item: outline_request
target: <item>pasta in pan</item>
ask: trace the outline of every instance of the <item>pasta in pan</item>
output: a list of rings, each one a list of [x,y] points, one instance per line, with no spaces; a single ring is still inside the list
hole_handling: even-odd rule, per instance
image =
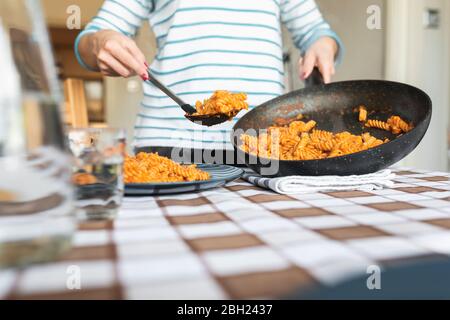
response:
[[[387,120],[387,124],[391,125],[390,126],[391,131],[395,134],[406,133],[413,129],[413,125],[409,124],[402,119],[398,116],[392,116]]]
[[[391,130],[391,126],[386,122],[377,120],[368,120],[365,125],[366,127],[371,128],[375,128],[387,131],[389,131]]]
[[[367,110],[364,106],[360,106],[359,109],[359,121],[362,122],[366,122],[367,120]]]
[[[144,183],[167,182],[201,181],[210,179],[209,173],[202,171],[195,166],[197,165],[181,165],[165,157],[160,156],[156,153],[140,153],[135,156],[126,156],[124,163],[124,183]]]
[[[313,160],[337,157],[346,155],[374,148],[388,142],[388,139],[381,140],[366,132],[360,135],[354,135],[349,132],[332,133],[332,132],[316,129],[316,122],[312,120],[308,122],[300,121],[304,117],[300,116],[286,126],[275,126],[269,127],[265,133],[261,134],[257,137],[245,134],[241,135],[241,144],[240,149],[247,153],[260,157],[267,158],[285,160]],[[398,116],[393,116],[386,121],[372,120],[367,120],[367,111],[365,107],[360,106],[358,118],[366,127],[379,129],[392,132],[396,135],[410,131],[413,127]]]

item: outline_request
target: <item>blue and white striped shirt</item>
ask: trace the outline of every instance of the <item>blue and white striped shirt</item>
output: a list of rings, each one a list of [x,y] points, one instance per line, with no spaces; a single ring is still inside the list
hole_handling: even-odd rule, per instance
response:
[[[295,45],[304,53],[319,37],[326,36],[335,38],[341,47],[341,41],[325,21],[313,0],[110,0],[106,0],[97,15],[80,35],[75,46],[77,52],[78,42],[84,34],[104,29],[111,29],[131,37],[135,35],[143,20],[148,20],[156,36],[158,49],[157,55],[151,66],[152,73],[188,103],[195,104],[195,100],[203,100],[219,89],[247,93],[250,109],[284,93],[284,80],[282,40],[280,21],[288,28],[292,35]],[[135,128],[135,143],[136,147],[149,146],[166,146],[211,149],[232,149],[229,139],[232,127],[243,112],[234,120],[211,128],[203,127],[190,122],[184,118],[184,112],[172,101],[155,87],[144,82],[144,97],[137,118]],[[79,63],[84,64],[78,53]]]

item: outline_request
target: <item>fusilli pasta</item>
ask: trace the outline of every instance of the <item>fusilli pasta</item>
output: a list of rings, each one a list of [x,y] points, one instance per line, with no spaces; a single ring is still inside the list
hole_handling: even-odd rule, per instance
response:
[[[242,143],[240,147],[244,152],[261,157],[265,158],[285,160],[313,160],[343,156],[354,153],[377,147],[390,141],[388,139],[382,140],[378,139],[367,132],[360,135],[354,135],[349,132],[334,133],[322,130],[315,129],[317,123],[312,120],[308,122],[300,121],[303,117],[299,116],[296,120],[285,126],[273,126],[268,128],[266,133],[261,134],[257,137],[244,134],[240,137]],[[414,127],[397,116],[393,116],[386,122],[378,120],[367,120],[367,109],[362,105],[359,109],[359,120],[365,123],[366,127],[382,129],[397,134],[409,131]]]
[[[413,128],[411,124],[409,124],[402,119],[398,116],[391,116],[387,121],[387,122],[391,127],[392,132],[395,134],[405,133],[409,132]]]
[[[360,106],[359,109],[359,121],[362,122],[366,122],[367,120],[367,110],[364,106]]]
[[[203,104],[201,101],[197,101],[195,106],[197,111],[194,115],[210,115],[223,114],[232,117],[242,110],[248,110],[248,105],[246,101],[247,97],[246,93],[231,93],[228,91],[220,90],[215,92],[210,98],[203,101]]]
[[[165,157],[160,156],[156,153],[143,153],[141,152],[134,157],[130,156],[126,156],[124,163],[124,183],[140,183],[165,182],[201,181],[210,179],[209,173],[200,170],[194,165],[181,165]]]
[[[366,127],[371,128],[375,128],[387,131],[391,131],[391,127],[387,122],[376,120],[368,120],[365,125]]]

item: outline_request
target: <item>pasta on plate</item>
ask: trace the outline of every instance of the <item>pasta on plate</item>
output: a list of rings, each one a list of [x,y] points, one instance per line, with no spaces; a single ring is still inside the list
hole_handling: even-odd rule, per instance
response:
[[[233,93],[224,90],[215,91],[209,99],[204,100],[203,103],[201,101],[197,101],[195,106],[197,111],[194,115],[210,115],[223,114],[232,117],[242,110],[248,110],[247,95],[244,93]]]
[[[256,137],[250,135],[244,134],[240,136],[241,142],[240,149],[245,152],[259,157],[280,160],[315,160],[342,156],[374,148],[388,142],[388,139],[382,140],[378,139],[367,132],[360,135],[355,135],[347,132],[334,133],[327,131],[316,129],[317,123],[313,120],[306,122],[300,120],[303,116],[298,116],[296,120],[285,126],[271,126],[263,133]],[[379,129],[392,132],[393,134],[398,135],[411,131],[413,126],[402,119],[398,116],[392,116],[386,122],[378,120],[371,120],[367,118],[368,114],[365,107],[361,106],[359,110],[358,120],[364,123],[365,127]]]
[[[156,153],[145,153],[141,152],[135,156],[126,156],[124,163],[124,182],[128,184],[133,183],[145,183],[178,182],[197,181],[210,180],[210,174],[199,169],[194,165],[181,165],[165,157],[160,156]]]

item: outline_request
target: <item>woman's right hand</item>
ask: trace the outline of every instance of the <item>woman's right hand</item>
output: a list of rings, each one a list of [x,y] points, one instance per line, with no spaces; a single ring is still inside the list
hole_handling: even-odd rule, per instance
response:
[[[144,55],[132,39],[122,34],[112,30],[102,30],[95,33],[90,34],[84,37],[89,42],[89,46],[94,54],[98,69],[106,76],[121,76],[127,78],[138,74],[143,80],[148,80],[148,66]]]

